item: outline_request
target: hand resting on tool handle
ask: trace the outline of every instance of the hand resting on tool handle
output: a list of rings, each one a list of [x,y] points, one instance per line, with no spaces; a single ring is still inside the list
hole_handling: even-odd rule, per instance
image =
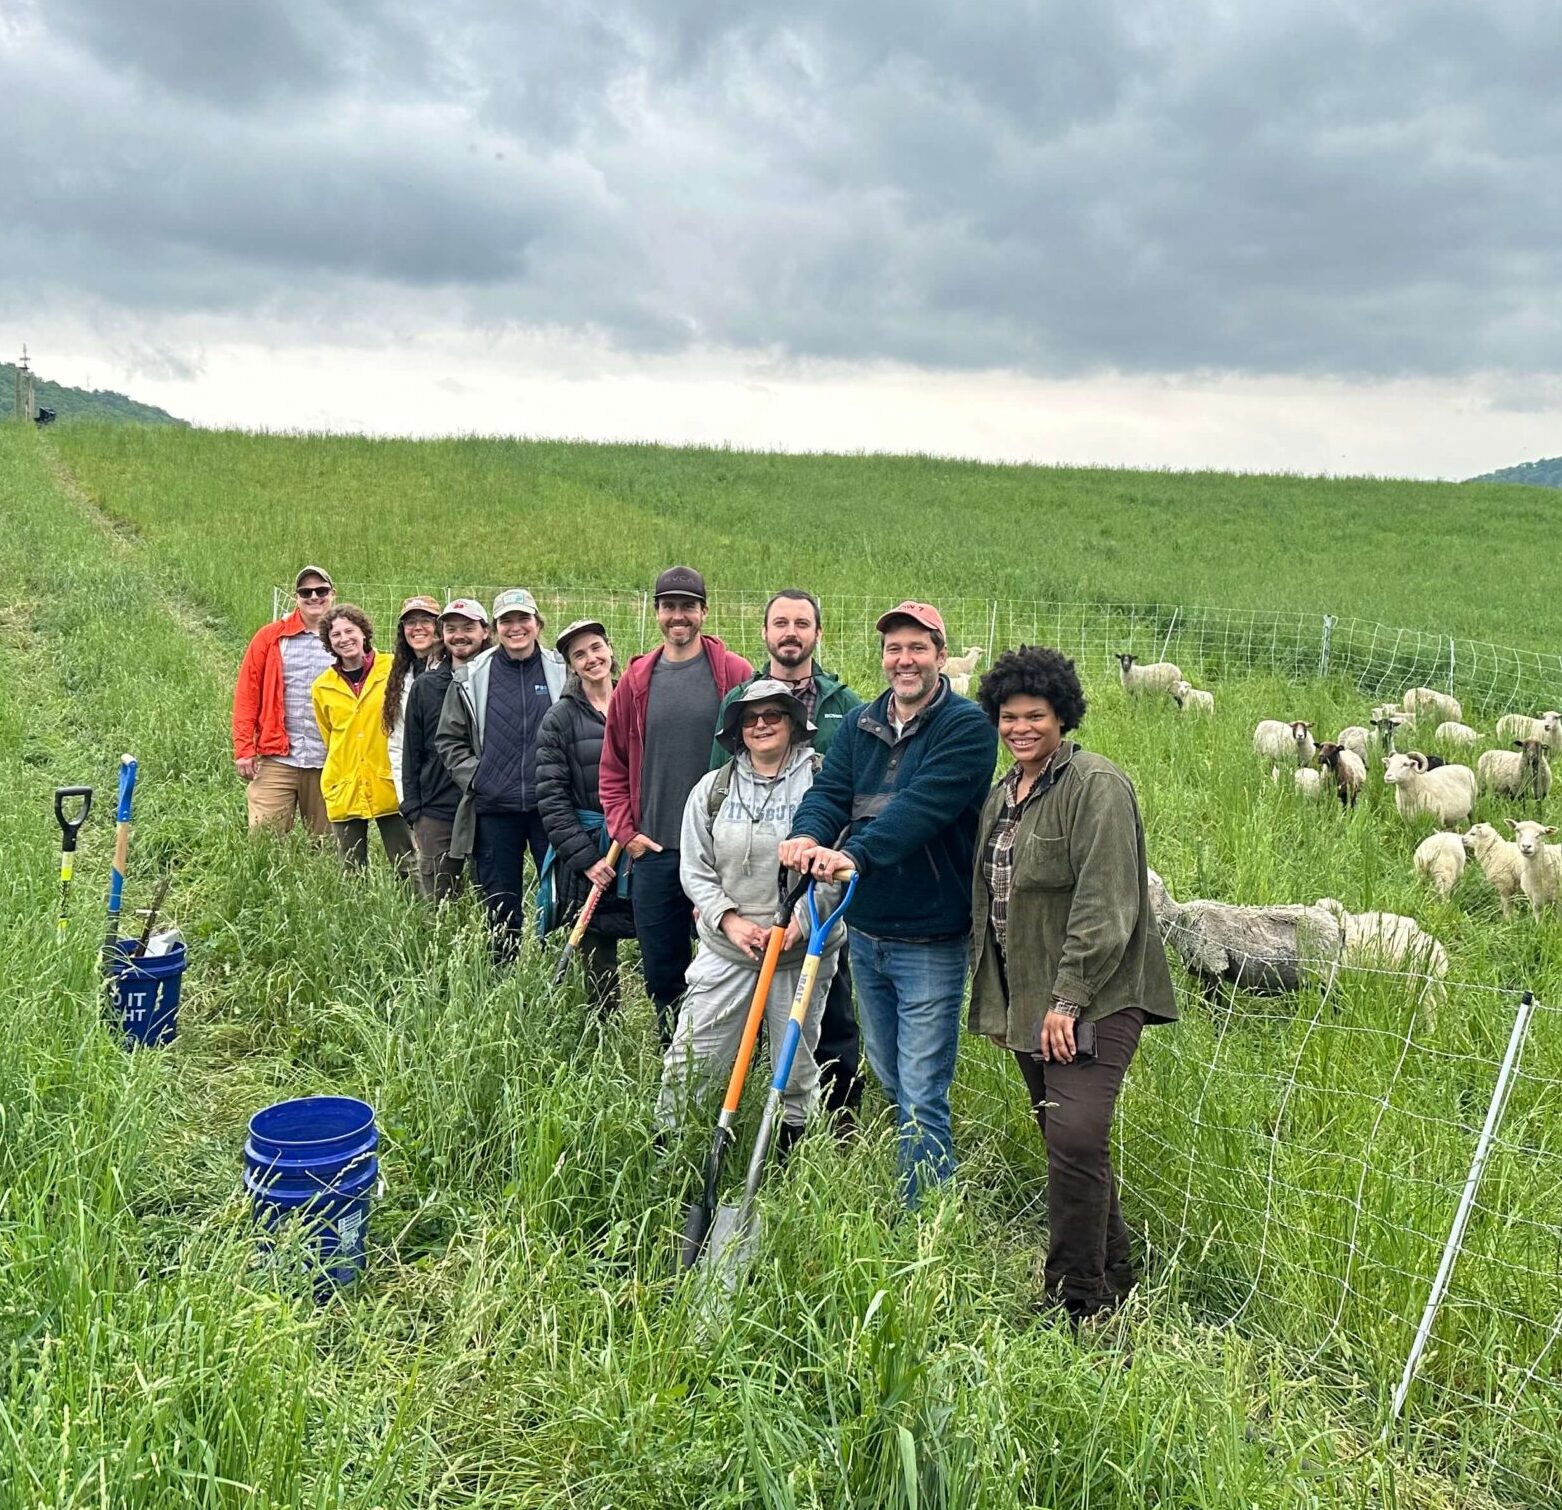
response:
[[[825,846],[810,838],[795,838],[782,841],[778,848],[779,861],[786,868],[822,879],[844,881],[856,870],[856,862],[851,855],[843,851]]]
[[[585,878],[593,885],[605,888],[613,884],[616,874],[615,867],[604,857],[600,858],[584,871]]]

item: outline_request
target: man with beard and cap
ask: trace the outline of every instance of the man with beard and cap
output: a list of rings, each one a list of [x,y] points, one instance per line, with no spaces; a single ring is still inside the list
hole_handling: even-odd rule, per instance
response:
[[[533,595],[522,587],[499,592],[492,605],[496,644],[454,675],[444,700],[435,742],[440,755],[463,794],[454,822],[449,854],[455,859],[472,855],[477,882],[488,910],[496,954],[503,961],[512,960],[521,947],[524,869],[528,850],[540,874],[548,842],[537,804],[536,747],[543,717],[563,690],[566,672],[562,656],[538,643],[544,622]]]
[[[332,654],[319,638],[318,628],[335,602],[334,583],[325,569],[310,565],[295,575],[295,608],[287,616],[263,627],[253,636],[239,667],[232,712],[232,736],[235,767],[246,788],[249,829],[267,827],[286,833],[299,817],[311,834],[322,838],[331,830],[320,782],[327,750],[314,714],[312,687],[321,674],[333,666]]]
[[[690,791],[709,768],[710,738],[722,697],[753,675],[753,667],[715,637],[701,633],[708,607],[702,574],[684,565],[664,570],[655,584],[656,613],[663,644],[631,661],[614,690],[608,711],[599,771],[599,790],[608,829],[633,862],[632,899],[646,989],[656,1010],[659,1036],[664,1048],[671,1042],[676,1009],[692,954],[693,907],[680,885],[679,868],[683,811]]]
[[[786,588],[773,594],[764,608],[763,637],[768,659],[762,675],[785,685],[802,703],[814,726],[813,749],[824,756],[849,715],[864,703],[861,696],[821,667],[815,659],[821,636],[822,618],[818,597],[804,589]],[[823,1008],[816,1054],[822,1073],[823,1103],[843,1131],[853,1126],[864,1083],[859,1075],[860,1037],[853,1005],[848,950],[842,947]],[[722,703],[720,720],[753,683],[742,683]],[[729,756],[718,741],[712,753],[712,769],[724,764]]]
[[[402,813],[413,829],[417,844],[417,876],[420,893],[430,900],[447,901],[460,892],[465,860],[451,855],[453,826],[462,793],[440,758],[435,742],[444,701],[456,671],[463,669],[488,646],[488,614],[483,605],[467,597],[449,601],[438,620],[443,652],[411,686],[403,722],[402,769]]]
[[[997,756],[997,731],[977,705],[955,694],[942,670],[947,654],[944,621],[930,604],[904,601],[877,621],[887,689],[877,700],[855,712],[833,745],[780,850],[782,864],[824,878],[852,868],[861,876],[848,924],[855,990],[869,1062],[897,1111],[899,1167],[906,1201],[915,1206],[927,1185],[949,1179],[956,1169],[949,1107],[968,957],[975,838]],[[850,836],[837,848],[837,836],[850,823]]]

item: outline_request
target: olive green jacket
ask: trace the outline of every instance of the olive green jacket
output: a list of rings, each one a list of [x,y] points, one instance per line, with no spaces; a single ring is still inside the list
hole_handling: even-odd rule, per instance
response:
[[[1003,1039],[1012,1050],[1039,1052],[1042,1021],[1055,998],[1079,1005],[1081,1020],[1095,1021],[1129,1007],[1142,1007],[1148,1023],[1174,1020],[1178,1014],[1162,942],[1149,904],[1145,839],[1134,790],[1126,775],[1107,759],[1064,742],[1038,793],[1023,808],[1013,850],[1013,879],[1008,911],[1006,973],[990,923],[990,899],[982,861],[1002,799],[998,786],[990,793],[980,817],[973,882],[972,988],[969,1023],[972,1031]]]

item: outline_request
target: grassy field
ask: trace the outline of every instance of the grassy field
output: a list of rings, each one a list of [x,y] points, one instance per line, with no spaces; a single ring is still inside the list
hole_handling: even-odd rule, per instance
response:
[[[728,1329],[702,1337],[693,1295],[670,1265],[700,1132],[665,1161],[649,1148],[655,1036],[643,1001],[598,1035],[573,992],[550,997],[538,960],[496,977],[471,911],[430,919],[384,875],[352,882],[300,843],[247,843],[226,744],[227,688],[268,586],[311,557],[358,581],[482,580],[639,582],[676,557],[744,587],[784,579],[839,592],[1143,598],[1264,606],[1274,598],[1544,647],[1559,617],[1528,558],[1545,497],[1518,489],[994,469],[950,464],[489,443],[401,443],[81,429],[52,437],[0,432],[0,629],[11,674],[0,688],[1,957],[13,987],[9,1045],[0,1059],[0,1504],[229,1505],[1540,1506],[1562,1495],[1555,1360],[1543,1351],[1561,1307],[1560,1015],[1542,1014],[1406,1426],[1376,1442],[1466,1169],[1521,984],[1562,1003],[1562,927],[1498,911],[1473,869],[1447,904],[1416,885],[1407,831],[1378,787],[1360,812],[1302,805],[1270,783],[1246,749],[1257,716],[1355,721],[1361,699],[1344,683],[1221,682],[1213,725],[1135,706],[1093,666],[1085,741],[1124,764],[1139,785],[1155,863],[1178,895],[1295,902],[1322,895],[1413,914],[1447,943],[1459,989],[1432,1011],[1400,980],[1366,975],[1287,1001],[1186,1002],[1185,1023],[1148,1041],[1124,1099],[1120,1159],[1152,1276],[1119,1333],[1084,1348],[1035,1320],[1043,1158],[1012,1073],[985,1044],[967,1044],[958,1083],[959,1195],[917,1220],[898,1212],[885,1133],[847,1149],[813,1138],[765,1204],[765,1247]],[[369,1277],[322,1308],[257,1271],[237,1174],[246,1116],[281,1096],[327,1089],[362,1095],[378,1108],[387,1190],[375,1213]],[[106,790],[122,748],[142,759],[130,903],[173,873],[172,911],[192,944],[184,1024],[170,1051],[126,1056],[99,1027],[93,952],[111,825],[97,816],[83,837],[74,935],[55,947],[53,786],[85,779]]]

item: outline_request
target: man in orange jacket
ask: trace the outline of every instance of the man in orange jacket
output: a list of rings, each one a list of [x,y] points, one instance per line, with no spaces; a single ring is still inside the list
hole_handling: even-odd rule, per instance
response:
[[[319,781],[326,750],[312,707],[311,689],[315,679],[332,665],[332,657],[318,636],[319,625],[335,601],[334,582],[322,568],[306,565],[295,577],[295,611],[256,632],[239,666],[232,718],[234,760],[239,776],[245,782],[250,830],[265,826],[287,833],[298,816],[312,835],[322,837],[331,832]]]

